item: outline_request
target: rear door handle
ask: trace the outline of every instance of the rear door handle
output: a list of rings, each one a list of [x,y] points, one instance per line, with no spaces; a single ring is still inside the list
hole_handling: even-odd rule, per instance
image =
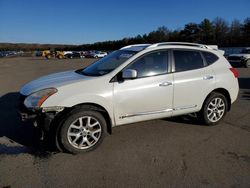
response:
[[[164,83],[160,83],[159,86],[166,86],[164,87],[172,85],[172,82],[162,82]]]
[[[206,75],[208,76],[204,76],[203,79],[204,80],[210,80],[214,78],[214,76],[210,75]]]

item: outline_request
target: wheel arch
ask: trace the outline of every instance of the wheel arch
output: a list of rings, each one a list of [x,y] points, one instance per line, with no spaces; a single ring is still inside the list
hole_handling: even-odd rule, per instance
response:
[[[112,120],[107,110],[102,106],[98,104],[94,103],[82,103],[71,107],[71,109],[79,108],[84,109],[92,110],[100,112],[103,116],[106,121],[107,125],[107,132],[110,134],[112,134],[112,124],[113,126]]]
[[[229,93],[228,90],[227,90],[224,88],[217,88],[213,90],[207,95],[207,96],[204,101],[202,105],[202,107],[207,99],[211,94],[212,93],[214,92],[223,94],[226,98],[228,103],[228,107],[227,111],[230,111],[231,107],[231,98]]]

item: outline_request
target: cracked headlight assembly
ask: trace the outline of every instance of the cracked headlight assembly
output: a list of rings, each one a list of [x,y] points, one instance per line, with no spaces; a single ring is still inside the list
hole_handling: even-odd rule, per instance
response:
[[[57,89],[55,88],[49,88],[41,90],[40,90],[31,94],[25,99],[24,104],[27,108],[39,108],[43,103],[46,99],[57,92]]]

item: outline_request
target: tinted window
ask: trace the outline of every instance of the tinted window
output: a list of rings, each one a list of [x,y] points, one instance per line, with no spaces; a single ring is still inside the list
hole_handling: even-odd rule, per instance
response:
[[[194,69],[198,69],[204,67],[203,59],[198,51],[188,51],[180,50],[176,50],[172,52],[174,53],[175,66],[175,71],[177,72],[181,71],[185,71]]]
[[[212,53],[208,52],[202,52],[203,55],[206,60],[207,64],[209,65],[213,63],[218,60],[218,57]]]
[[[154,52],[146,55],[140,58],[133,63],[129,65],[126,69],[133,69],[137,71],[137,73],[138,77],[142,77],[153,76],[161,74],[167,73],[168,67],[168,51],[157,51],[159,52]]]

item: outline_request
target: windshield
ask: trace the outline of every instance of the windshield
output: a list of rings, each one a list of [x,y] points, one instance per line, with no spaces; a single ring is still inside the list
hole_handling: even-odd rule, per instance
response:
[[[115,51],[103,58],[97,61],[80,72],[83,74],[89,76],[101,76],[109,73],[115,69],[122,64],[131,57],[137,53],[138,52],[133,51],[123,50],[117,50],[119,51]]]

